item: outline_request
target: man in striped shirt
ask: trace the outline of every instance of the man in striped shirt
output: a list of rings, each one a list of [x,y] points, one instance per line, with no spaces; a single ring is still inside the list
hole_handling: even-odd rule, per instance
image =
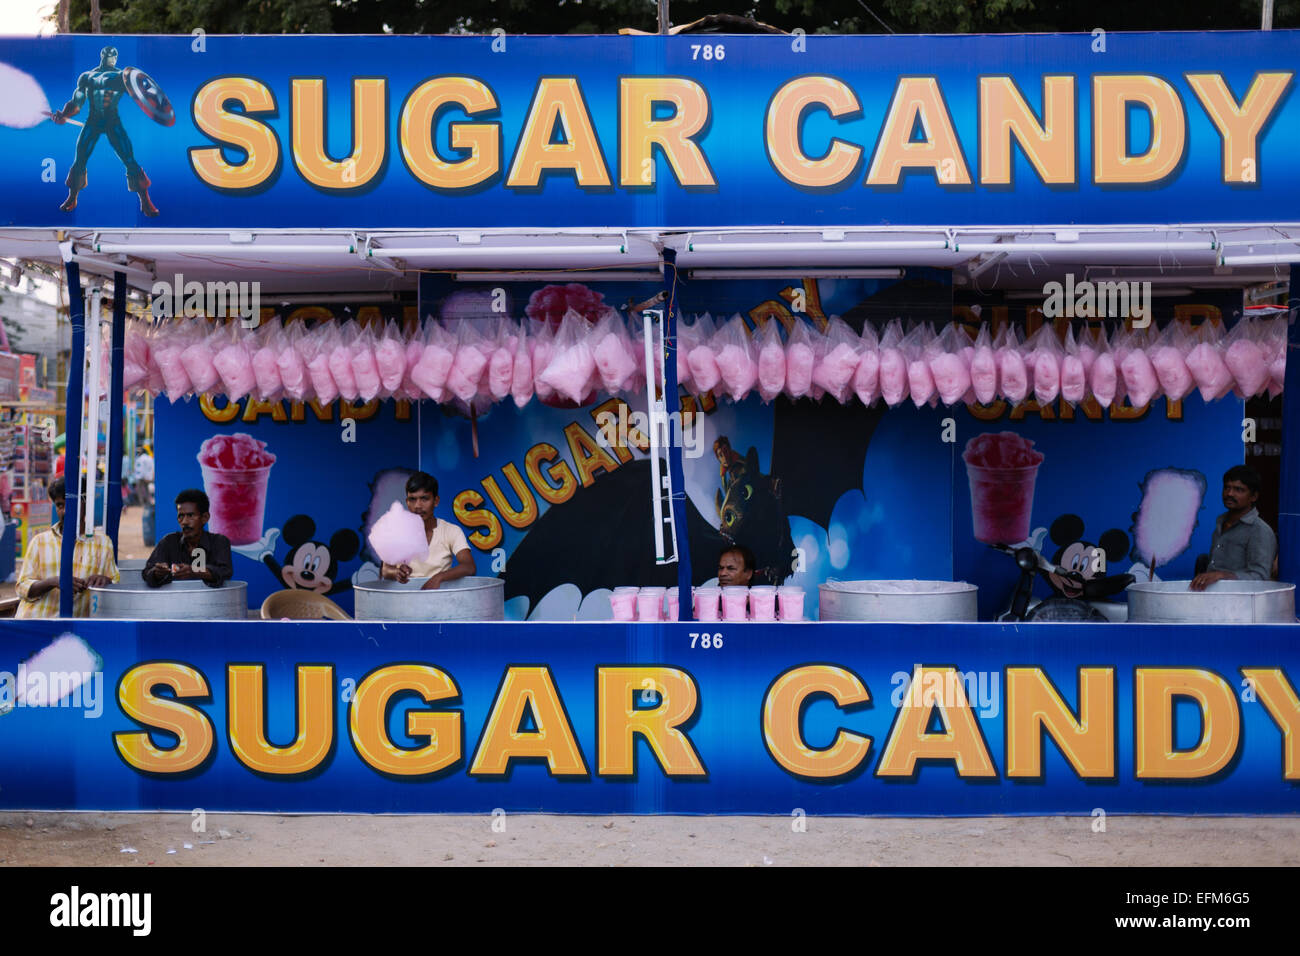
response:
[[[29,544],[17,582],[16,589],[20,601],[16,614],[18,618],[59,617],[59,579],[62,544],[62,528],[65,505],[65,484],[63,478],[57,478],[49,485],[48,494],[56,513],[56,519],[51,528],[35,536]],[[112,542],[103,534],[97,531],[92,538],[78,538],[75,545],[73,563],[74,617],[88,617],[90,612],[89,587],[99,587],[120,579],[115,562]]]

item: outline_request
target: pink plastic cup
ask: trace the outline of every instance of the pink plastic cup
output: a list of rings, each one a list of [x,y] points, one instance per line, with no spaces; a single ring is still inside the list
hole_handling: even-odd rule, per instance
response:
[[[630,622],[635,620],[638,589],[631,587],[621,587],[614,590],[609,597],[614,621]]]
[[[721,596],[721,589],[714,587],[703,587],[695,589],[696,621],[719,621],[719,604]]]
[[[804,591],[801,587],[789,586],[783,586],[777,589],[777,595],[780,611],[780,620],[785,621],[800,621],[804,619]]]
[[[773,586],[754,586],[749,589],[749,596],[751,619],[755,621],[775,621],[777,617],[776,605],[777,601],[777,588]]]
[[[250,469],[225,469],[200,462],[205,491],[210,499],[210,531],[224,535],[233,546],[258,542],[262,536],[266,496],[269,474],[272,464]]]
[[[747,602],[749,591],[748,587],[734,587],[728,586],[721,589],[722,618],[725,622],[745,621],[747,617]]]
[[[639,621],[661,621],[663,617],[663,607],[666,588],[660,587],[645,587],[640,589],[636,597],[637,617]]]
[[[679,621],[679,594],[677,588],[669,588],[666,593],[667,610],[665,619],[669,621]]]
[[[1028,539],[1038,465],[1015,468],[990,468],[966,463],[970,486],[974,536],[979,541],[991,544],[1015,544]]]

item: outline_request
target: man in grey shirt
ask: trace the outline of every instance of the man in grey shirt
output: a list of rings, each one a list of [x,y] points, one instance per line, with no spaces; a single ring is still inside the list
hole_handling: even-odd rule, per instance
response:
[[[1190,589],[1200,591],[1219,580],[1270,580],[1277,549],[1275,534],[1259,516],[1255,506],[1259,494],[1261,479],[1256,470],[1241,464],[1228,470],[1223,479],[1223,502],[1228,511],[1217,519],[1212,538],[1208,569],[1193,578]]]

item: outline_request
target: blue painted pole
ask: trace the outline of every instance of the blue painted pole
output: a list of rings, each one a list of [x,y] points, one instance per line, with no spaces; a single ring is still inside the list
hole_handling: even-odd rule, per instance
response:
[[[74,260],[65,263],[72,329],[71,350],[69,360],[65,415],[65,507],[62,531],[59,584],[60,617],[73,617],[74,592],[72,583],[74,552],[80,531],[79,523],[81,491],[80,470],[81,438],[84,394],[85,338],[85,311],[78,264]]]
[[[121,471],[123,444],[123,411],[124,351],[126,323],[126,275],[115,271],[112,322],[109,397],[110,419],[106,440],[107,472],[106,533],[112,542],[116,557],[122,505]]]
[[[663,253],[668,282],[668,299],[665,311],[665,406],[669,416],[670,429],[668,453],[669,472],[673,491],[671,506],[677,544],[678,564],[679,620],[694,620],[691,597],[692,573],[687,517],[683,459],[684,437],[681,433],[680,415],[675,420],[670,415],[680,408],[676,370],[677,308],[676,302],[677,278],[675,250],[666,248]]]
[[[1287,357],[1282,417],[1282,445],[1278,525],[1279,579],[1286,582],[1300,582],[1300,326],[1292,312],[1287,331]],[[1292,264],[1287,306],[1293,310],[1300,308],[1300,265]]]

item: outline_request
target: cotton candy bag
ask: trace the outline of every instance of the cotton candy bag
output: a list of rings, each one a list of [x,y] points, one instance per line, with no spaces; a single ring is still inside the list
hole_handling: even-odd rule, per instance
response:
[[[1145,407],[1160,393],[1160,383],[1148,352],[1148,338],[1144,331],[1122,332],[1115,348],[1128,400],[1133,409]]]
[[[1030,385],[1029,374],[1015,328],[1008,326],[998,336],[996,350],[1000,386],[1003,398],[1015,404],[1024,401],[1028,393]]]
[[[1087,370],[1081,356],[1080,350],[1071,325],[1067,329],[1064,347],[1064,355],[1061,360],[1060,389],[1061,398],[1072,407],[1083,401],[1087,393]]]
[[[382,397],[392,397],[400,391],[406,368],[405,344],[402,339],[395,320],[389,319],[380,334],[376,336],[374,347],[374,358],[380,381],[380,393]]]
[[[757,384],[758,368],[748,329],[741,316],[737,314],[723,323],[714,335],[713,344],[722,385],[727,395],[734,401],[741,401]]]
[[[533,375],[533,387],[537,398],[544,402],[552,399],[555,393],[553,388],[543,380],[542,374],[550,362],[554,347],[555,332],[549,324],[535,322],[530,329],[529,340],[531,363]]]
[[[314,324],[300,342],[300,349],[307,373],[311,394],[319,405],[327,405],[338,398],[339,392],[331,372],[329,361],[330,355],[339,337],[338,327],[332,322],[327,321]]]
[[[928,322],[916,326],[907,333],[900,346],[907,363],[907,375],[909,395],[916,407],[937,402],[937,393],[932,372],[925,357],[926,350],[935,338],[933,328]]]
[[[855,370],[852,385],[854,393],[864,405],[869,406],[880,397],[880,365],[879,340],[875,328],[868,319],[864,324],[859,344],[859,364]]]
[[[550,360],[538,379],[553,389],[555,394],[578,404],[586,398],[591,380],[596,373],[594,360],[588,339],[589,325],[586,320],[576,312],[570,309],[564,315]]]
[[[147,383],[149,359],[148,354],[148,347],[143,323],[131,319],[128,323],[124,339],[124,364],[123,387],[129,390]]]
[[[971,358],[967,355],[970,339],[956,322],[946,325],[942,332],[926,349],[925,355],[937,393],[944,405],[951,406],[962,400],[972,385],[970,365]]]
[[[676,357],[677,378],[679,386],[689,393],[696,393],[694,381],[688,358],[690,351],[700,343],[701,338],[698,320],[689,324],[683,322],[677,326]]]
[[[229,340],[215,355],[213,363],[221,377],[221,384],[228,400],[232,402],[238,401],[250,393],[256,384],[248,346],[248,338],[236,323],[229,327]]]
[[[518,327],[511,321],[504,319],[499,323],[488,361],[487,385],[489,394],[494,401],[500,401],[510,396],[513,382],[515,356],[519,339]]]
[[[456,340],[455,354],[446,381],[446,390],[463,402],[468,403],[478,394],[481,380],[487,367],[491,346],[478,331],[476,320],[462,318],[456,322],[455,336]]]
[[[1093,396],[1103,408],[1110,407],[1115,400],[1118,389],[1118,372],[1114,355],[1104,329],[1098,329],[1098,336],[1093,344],[1094,356],[1089,374],[1089,386]]]
[[[277,399],[282,391],[282,382],[277,360],[285,339],[283,331],[278,321],[264,323],[251,338],[252,362],[255,381],[255,393],[260,401],[271,401]]]
[[[1035,400],[1040,407],[1055,402],[1060,393],[1061,363],[1064,353],[1056,336],[1054,326],[1045,322],[1027,341],[1024,350],[1027,355],[1026,370],[1031,378]]]
[[[786,345],[786,374],[785,393],[793,400],[809,395],[813,386],[812,378],[815,361],[815,352],[812,338],[807,323],[796,316],[792,324]]]
[[[592,343],[592,356],[603,390],[612,395],[616,395],[628,389],[637,373],[637,362],[632,341],[621,317],[617,311],[610,309],[604,312],[590,333]]]
[[[704,394],[716,388],[721,379],[721,373],[717,366],[716,355],[712,345],[712,340],[717,331],[710,315],[706,312],[696,322],[697,343],[692,346],[687,356],[687,361],[697,394]]]
[[[531,320],[525,319],[520,326],[513,363],[510,394],[517,408],[522,408],[531,400],[534,392],[534,377],[531,356],[531,347],[529,331]]]
[[[981,323],[980,329],[976,337],[970,364],[970,377],[975,400],[981,404],[989,404],[995,399],[998,389],[998,361],[993,346],[993,341],[987,323]]]
[[[786,377],[786,351],[781,339],[780,324],[775,318],[770,317],[758,327],[756,340],[758,378],[757,383],[760,396],[764,403],[769,403],[784,389]]]
[[[1253,397],[1265,389],[1270,377],[1269,360],[1260,344],[1256,323],[1243,317],[1228,334],[1225,340],[1224,362],[1233,375],[1237,387],[1246,398]]]
[[[1222,327],[1210,321],[1203,321],[1190,336],[1191,347],[1188,351],[1185,361],[1203,401],[1211,402],[1231,392],[1234,382],[1233,374],[1225,363],[1221,347]]]
[[[842,403],[847,401],[860,358],[861,339],[839,316],[831,316],[824,332],[819,338],[814,349],[813,383]]]
[[[881,396],[890,407],[896,406],[906,399],[908,392],[908,363],[900,347],[904,337],[901,319],[895,318],[887,326],[881,337],[879,351],[880,357],[879,380]]]
[[[1157,338],[1151,350],[1151,362],[1167,401],[1181,401],[1196,385],[1185,359],[1188,338],[1183,322],[1174,321],[1169,323]]]
[[[1287,330],[1288,318],[1284,315],[1280,315],[1266,323],[1265,350],[1269,362],[1270,378],[1268,386],[1270,397],[1275,397],[1284,390],[1287,353]]]
[[[285,327],[280,349],[276,361],[277,368],[285,396],[294,401],[303,401],[311,389],[305,361],[302,352],[302,343],[308,334],[302,319],[295,319]]]
[[[348,355],[349,363],[355,384],[358,398],[363,402],[368,402],[376,398],[382,389],[382,385],[375,356],[376,340],[371,326],[359,327],[357,333],[350,342]]]
[[[221,378],[214,364],[215,354],[228,342],[220,323],[210,324],[205,320],[200,319],[188,324],[184,339],[187,343],[178,357],[185,368],[195,394],[209,394],[215,390]]]
[[[334,339],[327,361],[329,371],[338,389],[339,396],[348,401],[356,401],[360,395],[352,363],[353,345],[359,336],[360,331],[355,320],[349,319],[340,327],[338,337]]]
[[[193,389],[190,378],[181,360],[181,354],[194,341],[187,324],[171,323],[159,330],[153,350],[163,381],[164,389],[170,401],[174,403],[191,394]]]

